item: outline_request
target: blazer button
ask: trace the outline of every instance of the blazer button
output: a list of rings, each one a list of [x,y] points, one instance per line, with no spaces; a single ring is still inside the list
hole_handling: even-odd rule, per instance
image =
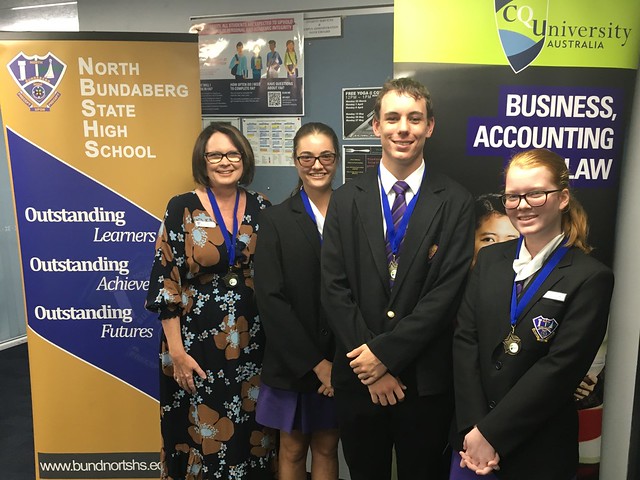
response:
[[[495,368],[496,370],[500,370],[501,369],[503,365],[501,361],[497,361],[495,364]]]
[[[327,336],[329,332],[325,329],[321,329],[321,332],[320,332],[323,336]]]
[[[393,319],[395,316],[395,312],[391,310],[390,310],[386,312],[388,319]]]
[[[491,401],[488,406],[489,406],[490,409],[492,409],[496,406],[496,402],[495,401]]]

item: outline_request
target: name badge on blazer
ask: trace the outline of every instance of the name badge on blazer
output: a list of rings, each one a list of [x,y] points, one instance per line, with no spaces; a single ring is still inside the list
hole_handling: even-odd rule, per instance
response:
[[[551,318],[551,319],[539,316],[532,320],[534,326],[532,330],[535,336],[537,341],[542,342],[547,342],[555,333],[559,325],[555,319]]]
[[[565,293],[554,291],[549,290],[544,294],[542,298],[543,298],[564,302],[567,294]]]
[[[197,220],[195,221],[195,225],[196,227],[205,228],[215,228],[217,224],[216,223],[215,221],[208,220]]]

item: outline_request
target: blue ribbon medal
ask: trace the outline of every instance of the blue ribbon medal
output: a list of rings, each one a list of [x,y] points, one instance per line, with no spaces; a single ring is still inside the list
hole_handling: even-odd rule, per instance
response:
[[[232,270],[232,268],[235,262],[235,241],[239,230],[237,215],[239,203],[240,193],[239,189],[237,189],[233,215],[233,229],[231,235],[228,231],[214,194],[210,188],[207,188],[207,193],[214,212],[215,218],[222,232],[228,256],[229,268],[228,272],[223,278],[226,288],[233,289],[239,284],[239,277],[237,273]]]
[[[398,225],[398,230],[396,231],[387,195],[384,190],[381,179],[380,166],[378,169],[378,175],[380,179],[380,185],[382,205],[387,231],[387,239],[389,243],[392,255],[392,258],[388,266],[391,281],[394,281],[397,273],[398,265],[398,257],[399,250],[405,235],[408,224],[414,210],[420,191],[417,192],[407,206],[403,216]],[[423,179],[426,172],[426,168],[423,174]]]
[[[553,254],[545,264],[522,295],[520,299],[517,298],[517,282],[514,281],[511,298],[510,319],[511,331],[503,341],[504,352],[511,355],[516,355],[520,352],[521,346],[521,340],[515,333],[515,328],[517,320],[522,313],[529,302],[535,295],[543,283],[567,252],[570,249],[563,243]],[[516,254],[518,259],[523,240],[522,235],[519,239]]]

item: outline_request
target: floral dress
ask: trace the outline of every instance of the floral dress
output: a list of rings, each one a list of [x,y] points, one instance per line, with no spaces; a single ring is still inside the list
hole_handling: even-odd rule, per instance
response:
[[[172,360],[167,350],[166,338],[162,335],[160,357],[161,369],[160,380],[161,430],[163,441],[161,478],[167,480],[190,480],[271,478],[271,465],[274,454],[272,431],[255,423],[255,407],[259,389],[264,340],[264,335],[257,312],[253,288],[253,256],[259,227],[257,221],[259,211],[269,205],[268,200],[253,192],[246,191],[246,207],[236,240],[236,261],[234,267],[240,279],[236,288],[226,288],[223,278],[229,269],[228,256],[221,229],[206,211],[195,192],[178,195],[170,200],[158,237],[147,299],[147,309],[158,312],[160,320],[179,316],[185,351],[196,360],[208,377],[204,380],[195,375],[196,394],[189,394],[174,381]]]

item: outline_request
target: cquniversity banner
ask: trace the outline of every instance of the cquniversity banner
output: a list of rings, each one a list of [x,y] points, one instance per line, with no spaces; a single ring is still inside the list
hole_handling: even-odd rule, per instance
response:
[[[415,76],[429,87],[434,99],[436,123],[434,135],[427,145],[428,161],[460,181],[476,195],[501,192],[503,166],[512,153],[531,148],[549,148],[564,156],[568,164],[577,196],[589,214],[591,227],[590,241],[595,247],[594,256],[611,266],[619,180],[640,48],[640,4],[635,0],[621,0],[604,8],[596,0],[496,0],[492,2],[465,0],[450,5],[431,0],[420,2],[399,0],[394,3],[394,68],[396,76]],[[580,446],[581,468],[577,478],[598,478],[604,355],[603,347],[576,397],[580,415]]]
[[[190,188],[190,154],[200,126],[200,101],[197,36],[193,35],[101,34],[18,34],[0,36],[0,101],[14,194],[25,294],[32,387],[37,478],[157,478],[159,454],[157,363],[160,325],[156,318],[143,310],[156,235],[167,197]]]
[[[593,254],[611,266],[616,202],[622,155],[637,67],[640,42],[640,3],[633,0],[622,0],[603,11],[597,1],[555,0],[475,2],[466,0],[447,7],[436,1],[400,1],[395,4],[394,70],[396,75],[412,75],[425,83],[433,95],[436,112],[436,129],[428,146],[431,162],[461,181],[475,194],[497,191],[502,187],[501,171],[507,158],[516,151],[539,147],[549,148],[566,157],[579,198],[590,215],[592,243],[598,248]]]

